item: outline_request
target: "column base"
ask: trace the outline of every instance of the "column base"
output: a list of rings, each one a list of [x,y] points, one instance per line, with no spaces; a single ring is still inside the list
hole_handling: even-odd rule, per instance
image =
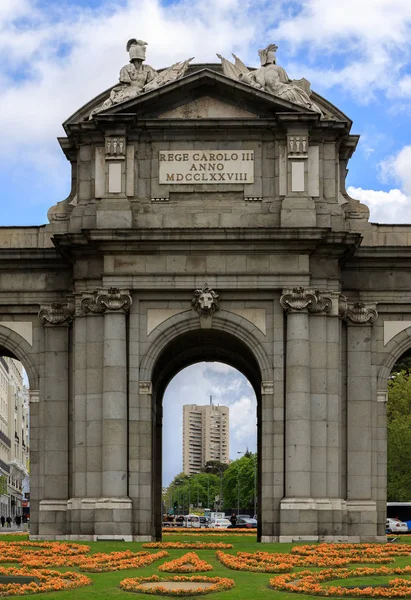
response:
[[[69,531],[70,539],[84,539],[97,541],[102,539],[132,541],[132,502],[130,498],[126,497],[120,498],[72,498],[67,502],[69,519]]]
[[[280,529],[279,542],[295,542],[299,541],[324,542],[348,542],[352,543],[367,542],[377,542],[386,541],[385,536],[378,535],[378,525],[376,503],[372,501],[348,501],[337,498],[309,498],[284,498],[280,505]]]
[[[37,539],[64,539],[64,536],[68,534],[67,511],[67,500],[59,500],[45,499],[39,502],[39,515],[38,532]]]
[[[354,537],[360,537],[362,542],[373,541],[375,537],[383,537],[378,535],[378,519],[376,502],[371,500],[347,500],[347,535]]]

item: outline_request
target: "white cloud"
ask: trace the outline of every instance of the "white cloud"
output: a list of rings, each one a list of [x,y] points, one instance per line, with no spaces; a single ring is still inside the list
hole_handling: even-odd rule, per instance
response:
[[[358,101],[366,102],[381,90],[392,96],[410,96],[410,88],[402,70],[407,65],[410,52],[411,14],[411,3],[407,0],[348,0],[339,3],[326,0],[308,0],[300,4],[301,10],[280,22],[272,31],[272,37],[278,41],[287,41],[295,51],[305,47],[307,56],[307,64],[314,58],[323,57],[324,62],[328,63],[326,67],[303,68],[304,76],[313,80],[324,89],[335,86],[342,88],[349,94],[354,94]],[[335,66],[337,59],[345,64],[341,67]]]
[[[381,175],[384,181],[392,180],[398,182],[406,195],[411,196],[411,171],[410,167],[411,163],[411,145],[406,145],[396,154],[388,158],[380,163]]]
[[[378,166],[380,170],[380,177],[384,183],[393,182],[399,186],[388,191],[366,189],[359,187],[348,187],[347,191],[351,197],[355,198],[368,205],[370,209],[370,221],[382,223],[411,223],[411,145],[406,145],[397,153],[380,162]]]
[[[362,189],[350,186],[347,190],[349,195],[367,205],[370,209],[370,221],[381,223],[411,223],[411,197],[406,196],[400,189],[392,189],[387,192],[383,191]]]
[[[237,446],[244,445],[244,451],[253,439],[253,446],[256,447],[256,433],[257,429],[256,414],[256,403],[255,398],[250,397],[246,397],[242,397],[238,400],[232,403],[230,407],[230,431],[232,431],[234,439],[238,442]],[[249,448],[254,451],[254,448]]]

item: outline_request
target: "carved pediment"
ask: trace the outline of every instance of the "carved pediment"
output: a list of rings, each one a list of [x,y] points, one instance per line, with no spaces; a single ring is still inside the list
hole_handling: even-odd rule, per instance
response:
[[[238,118],[239,110],[243,114],[239,116],[266,117],[274,117],[277,112],[294,112],[299,113],[306,112],[304,108],[289,101],[279,98],[240,82],[236,82],[223,75],[206,68],[186,76],[179,80],[167,84],[158,89],[142,94],[135,98],[117,104],[98,114],[95,118],[127,114],[135,114],[141,118],[165,118],[163,114],[172,112],[179,115],[175,118],[183,118],[184,107],[191,103],[198,106],[199,100],[202,111],[212,110],[211,105],[218,106],[221,110],[224,103],[223,117]],[[212,102],[208,102],[208,108],[206,98],[212,98]],[[208,118],[216,118],[212,116]]]
[[[217,119],[232,118],[255,118],[256,114],[234,105],[223,101],[216,97],[208,96],[204,96],[168,110],[163,113],[158,115],[159,119]]]

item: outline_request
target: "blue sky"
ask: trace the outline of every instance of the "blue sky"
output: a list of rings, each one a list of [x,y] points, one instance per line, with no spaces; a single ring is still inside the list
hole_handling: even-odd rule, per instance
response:
[[[411,39],[411,2],[407,0],[292,0],[278,0],[274,3],[260,0],[177,0],[170,2],[150,0],[0,0],[0,129],[3,133],[0,149],[0,225],[42,224],[46,222],[47,209],[69,193],[69,169],[55,138],[64,134],[60,124],[81,105],[116,82],[120,67],[127,62],[125,40],[136,36],[148,41],[147,63],[159,68],[194,55],[197,62],[216,61],[215,52],[228,56],[234,52],[250,65],[258,65],[258,49],[274,41],[279,47],[276,57],[292,78],[307,77],[314,89],[342,109],[354,122],[352,132],[362,134],[360,145],[350,164],[348,184],[352,195],[370,205],[372,220],[378,222],[411,222],[411,138],[411,74],[410,61]]]
[[[119,70],[128,60],[124,45],[129,38],[136,37],[148,41],[147,62],[157,69],[195,55],[195,62],[217,62],[216,52],[229,58],[233,51],[251,66],[259,66],[258,49],[273,43],[278,44],[277,60],[292,78],[308,78],[314,90],[335,104],[353,120],[352,132],[361,135],[359,147],[349,165],[348,188],[351,195],[369,205],[373,222],[411,223],[411,0],[275,0],[176,0],[170,3],[153,0],[0,0],[0,159],[0,226],[44,224],[49,207],[67,196],[69,189],[69,168],[55,138],[64,134],[60,124],[78,108],[117,81]],[[220,389],[221,402],[237,403],[246,397],[250,403],[254,394],[239,375],[210,364],[195,366],[183,372],[170,384],[165,402],[165,415],[170,408],[180,414],[184,397],[206,403],[212,390]],[[234,453],[245,445],[252,446],[252,434],[248,432],[232,446]],[[165,467],[166,479],[181,468],[171,460]],[[245,422],[235,424],[239,432]],[[179,440],[169,443],[181,445]]]

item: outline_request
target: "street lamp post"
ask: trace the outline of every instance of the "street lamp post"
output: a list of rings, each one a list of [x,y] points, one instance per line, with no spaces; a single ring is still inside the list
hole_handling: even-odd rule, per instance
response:
[[[239,515],[240,511],[240,466],[238,463],[237,468],[237,516]],[[245,452],[237,451],[237,454],[245,454]]]
[[[215,467],[218,471],[220,476],[220,487],[219,504],[220,512],[221,510],[223,498],[223,474],[224,470],[219,466],[216,465]],[[208,482],[208,504],[209,502],[209,480]],[[210,471],[214,470],[212,468],[207,468],[206,470]]]

